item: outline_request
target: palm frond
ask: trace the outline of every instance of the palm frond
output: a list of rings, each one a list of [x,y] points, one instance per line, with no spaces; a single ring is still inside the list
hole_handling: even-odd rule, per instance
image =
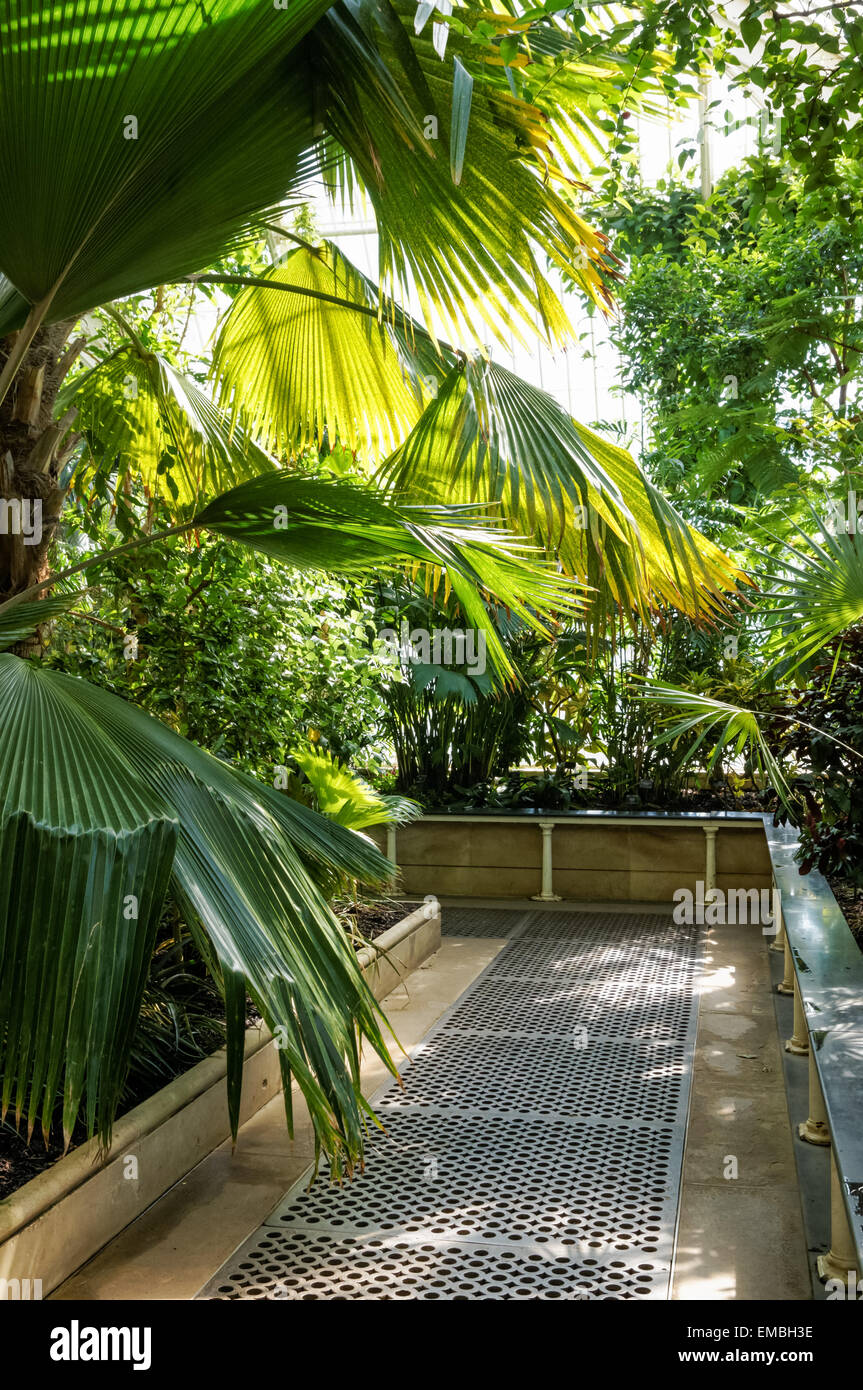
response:
[[[255,287],[240,292],[223,321],[214,350],[213,369],[221,405],[243,416],[267,448],[291,454],[310,441],[320,447],[325,429],[330,443],[388,453],[409,430],[422,410],[422,395],[387,321],[299,293]],[[376,288],[331,243],[324,243],[316,253],[303,247],[290,252],[264,277],[276,283],[328,294],[376,313],[379,299]]]
[[[778,554],[765,556],[772,577],[764,584],[764,597],[768,606],[762,620],[770,632],[768,652],[774,666],[783,666],[787,674],[796,670],[852,625],[863,620],[863,536],[857,528],[858,517],[850,519],[854,529],[847,530],[820,516],[808,503],[811,525],[808,532],[793,522],[791,528],[798,541],[778,538]]]
[[[164,358],[134,340],[122,346],[88,372],[73,380],[63,392],[60,409],[77,408],[77,428],[85,430],[91,461],[78,467],[78,479],[82,482],[107,463],[116,471],[119,484],[127,475],[141,480],[150,493],[162,497],[171,509],[183,514],[247,479],[276,467],[275,462],[192,381]]]
[[[391,868],[369,843],[195,747],[157,721],[104,690],[6,655],[0,657],[0,691],[8,735],[1,752],[0,881],[0,1070],[4,1077],[3,1104],[50,1114],[61,1081],[67,1134],[84,1100],[88,1127],[107,1136],[119,1096],[162,899],[168,884],[205,955],[214,956],[226,999],[230,1113],[237,1133],[245,1028],[245,990],[251,994],[278,1040],[290,1120],[290,1081],[295,1078],[308,1101],[317,1139],[335,1169],[360,1157],[366,1108],[359,1089],[359,1044],[364,1037],[390,1067],[374,1001],[338,924],[303,863],[302,852],[312,851],[334,871],[383,880]]]
[[[308,780],[313,790],[318,809],[322,815],[351,830],[362,831],[374,825],[387,824],[403,824],[417,818],[422,812],[418,804],[404,797],[388,797],[378,793],[359,776],[344,765],[330,751],[311,747],[292,750],[292,756]]]
[[[655,740],[657,747],[670,743],[676,747],[686,739],[686,762],[693,762],[707,739],[716,740],[706,759],[706,771],[712,772],[724,753],[739,758],[745,751],[756,769],[764,776],[787,809],[791,807],[791,791],[782,769],[767,743],[761,724],[764,715],[759,712],[700,694],[653,682],[646,682],[638,688],[641,698],[652,703],[668,706],[679,713],[669,715],[661,721],[668,726]]]
[[[380,239],[380,278],[385,295],[397,298],[407,285],[415,286],[428,326],[439,320],[450,339],[482,342],[486,327],[503,340],[512,332],[524,342],[524,327],[534,334],[537,317],[549,339],[565,340],[571,332],[566,315],[539,262],[539,256],[563,272],[578,262],[587,292],[605,308],[610,302],[609,282],[617,275],[602,235],[591,229],[551,186],[564,176],[551,147],[547,120],[537,108],[505,91],[474,82],[467,127],[463,121],[467,42],[451,32],[444,61],[436,51],[430,26],[414,33],[415,6],[408,0],[356,0],[332,7],[310,39],[321,80],[324,125],[347,155],[377,216]],[[450,152],[459,153],[460,181],[453,181]]]
[[[591,613],[598,624],[606,620],[610,608],[644,613],[652,604],[669,603],[696,619],[709,620],[724,608],[727,596],[745,578],[736,564],[686,523],[639,469],[630,455],[573,421],[551,397],[496,364],[476,358],[464,360],[451,370],[409,437],[382,466],[381,479],[399,497],[415,502],[491,503],[515,531],[533,538],[569,572],[598,591]]]
[[[54,596],[22,603],[5,612],[0,612],[0,651],[7,649],[32,636],[42,624],[60,617],[68,610],[78,594]]]
[[[509,532],[482,521],[474,508],[437,506],[394,506],[371,488],[294,473],[278,472],[245,483],[211,503],[195,519],[195,523],[291,564],[346,574],[408,567],[413,575],[424,571],[428,592],[453,593],[472,627],[486,635],[489,664],[506,679],[514,676],[513,668],[485,604],[487,600],[511,610],[536,631],[548,632],[548,621],[573,610],[580,602],[576,586],[542,555]]]
[[[299,51],[302,39],[327,10],[327,0],[291,0],[290,8],[278,11],[255,0],[165,0],[145,5],[103,0],[76,0],[59,8],[42,0],[16,0],[5,7],[0,62],[0,269],[19,297],[4,300],[0,335],[20,326],[22,303],[46,306],[49,319],[61,320],[115,298],[191,272],[215,260],[311,170],[316,121],[307,66]],[[36,113],[32,100],[36,90],[45,95]]]
[[[62,1091],[64,1132],[68,1140],[84,1099],[88,1131],[108,1136],[122,1089],[130,1046],[177,840],[177,824],[158,796],[131,774],[124,753],[103,737],[92,719],[60,696],[54,676],[32,663],[0,655],[0,702],[5,732],[0,752],[0,1115],[13,1106],[18,1122],[26,1110],[31,1130],[38,1117],[46,1134],[50,1130],[57,1096]]]

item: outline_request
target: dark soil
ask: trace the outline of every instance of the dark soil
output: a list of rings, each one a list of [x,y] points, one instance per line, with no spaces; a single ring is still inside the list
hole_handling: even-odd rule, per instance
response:
[[[0,1122],[0,1200],[7,1197],[40,1173],[51,1167],[65,1153],[62,1136],[53,1136],[46,1147],[38,1126],[29,1145],[25,1136],[16,1132],[11,1117],[5,1122]],[[68,1152],[73,1149],[86,1139],[86,1133],[83,1126],[76,1126]]]
[[[416,909],[418,904],[383,900],[374,902],[336,904],[335,909],[353,942],[355,949],[360,950],[365,943],[375,939]]]

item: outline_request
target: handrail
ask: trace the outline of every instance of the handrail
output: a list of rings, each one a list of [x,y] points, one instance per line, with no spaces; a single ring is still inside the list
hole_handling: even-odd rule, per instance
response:
[[[844,1260],[839,1246],[850,1235],[857,1274],[863,1273],[863,957],[826,880],[817,870],[801,876],[795,854],[800,842],[795,826],[774,826],[770,815],[763,817],[775,886],[779,889],[786,961],[785,993],[793,983],[795,995],[795,1030],[786,1050],[809,1055],[811,1097],[815,1083],[815,1106],[821,1101],[825,1119],[811,1117],[800,1130],[825,1128],[825,1137],[810,1142],[831,1143],[834,1168],[832,1212],[834,1226],[844,1210],[848,1232],[831,1231],[831,1254],[818,1263],[823,1275],[841,1274],[841,1265],[849,1266],[847,1239]]]

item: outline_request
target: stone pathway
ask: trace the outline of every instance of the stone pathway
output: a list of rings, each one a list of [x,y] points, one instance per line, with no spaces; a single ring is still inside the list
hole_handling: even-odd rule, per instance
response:
[[[701,948],[699,928],[674,926],[667,912],[533,910],[517,911],[449,908],[445,915],[448,935],[509,937],[505,948],[437,1024],[403,1072],[403,1087],[394,1080],[373,1099],[386,1132],[373,1135],[365,1173],[339,1188],[323,1176],[307,1191],[308,1176],[294,1188],[198,1295],[207,1299],[667,1299],[669,1295],[696,1027]]]

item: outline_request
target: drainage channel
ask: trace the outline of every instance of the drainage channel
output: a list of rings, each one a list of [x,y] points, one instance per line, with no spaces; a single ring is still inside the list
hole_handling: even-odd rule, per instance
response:
[[[307,1174],[197,1296],[206,1299],[361,1300],[666,1299],[669,1295],[696,1030],[701,946],[699,927],[675,926],[667,914],[551,911],[509,912],[457,909],[447,934],[508,935],[508,944],[427,1036],[403,1071],[403,1086],[393,1079],[373,1100],[386,1132],[371,1137],[365,1172],[341,1187],[321,1176],[309,1191]]]

